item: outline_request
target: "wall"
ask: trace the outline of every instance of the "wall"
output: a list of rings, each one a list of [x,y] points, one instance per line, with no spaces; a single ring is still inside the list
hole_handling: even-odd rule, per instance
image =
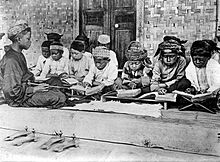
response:
[[[78,0],[20,0],[0,0],[0,32],[7,32],[8,28],[14,21],[18,19],[22,19],[27,20],[32,29],[32,45],[29,50],[25,51],[25,53],[29,66],[31,66],[36,63],[37,59],[36,59],[41,53],[40,48],[41,44],[46,38],[45,32],[58,32],[63,34],[62,42],[68,49],[71,42],[78,34]]]
[[[185,44],[188,50],[190,46],[194,40],[203,39],[213,39],[215,35],[216,21],[216,0],[138,0],[137,14],[137,39],[141,41],[146,49],[149,51],[150,55],[154,54],[157,47],[158,43],[160,43],[165,35],[174,35],[189,41]]]

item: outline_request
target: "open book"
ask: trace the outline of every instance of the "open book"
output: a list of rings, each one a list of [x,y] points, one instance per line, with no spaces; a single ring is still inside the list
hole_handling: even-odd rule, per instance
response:
[[[62,79],[62,81],[66,82],[71,85],[77,84],[78,82],[78,80],[74,78],[65,78],[67,79]]]
[[[99,92],[103,89],[103,86],[98,86],[87,88],[83,87],[82,85],[76,84],[77,85],[72,85],[70,88],[70,89],[78,91],[83,91],[87,96],[95,94]]]
[[[128,89],[130,90],[119,89],[121,90],[117,90],[117,97],[134,97],[141,93],[141,89]]]
[[[177,94],[171,93],[167,93],[163,95],[158,94],[158,92],[148,92],[150,93],[146,93],[139,97],[139,99],[149,99],[150,96],[152,99],[152,96],[155,97],[155,101],[163,101],[176,102],[176,100]]]
[[[194,95],[187,93],[186,93],[182,91],[174,90],[173,93],[176,94],[187,97],[188,98],[192,100],[193,101],[197,101],[201,100],[201,101],[206,99],[215,97],[216,96],[212,93],[214,92],[208,92],[201,94]]]

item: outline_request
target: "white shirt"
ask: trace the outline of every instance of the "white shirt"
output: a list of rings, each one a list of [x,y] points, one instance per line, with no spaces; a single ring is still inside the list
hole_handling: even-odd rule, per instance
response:
[[[47,58],[45,65],[41,74],[40,77],[45,78],[47,74],[57,74],[59,75],[63,73],[67,73],[67,75],[69,71],[68,70],[68,66],[69,60],[66,58],[62,56],[58,61],[53,60],[51,56],[48,60]]]
[[[208,91],[212,91],[218,88],[220,88],[220,65],[216,60],[212,59],[210,59],[207,64],[205,69],[205,76],[206,74],[207,82],[209,87]],[[201,91],[201,89],[198,76],[196,68],[193,63],[194,62],[190,62],[190,63],[186,69],[186,78],[190,80],[191,84],[197,91]],[[204,71],[202,72],[203,73],[204,73]]]
[[[72,59],[69,61],[69,74],[71,74],[77,77],[84,77],[88,74],[90,67],[91,69],[94,65],[94,62],[91,57],[89,57],[83,54],[82,58],[80,60],[76,60]]]
[[[68,48],[64,47],[63,48],[64,51],[62,55],[64,56],[62,57],[66,57],[64,58],[69,59],[69,52]]]
[[[116,66],[112,64],[108,63],[105,68],[101,70],[97,69],[97,67],[95,66],[89,70],[89,72],[84,79],[83,82],[88,82],[91,86],[92,84],[92,82],[95,81],[102,83],[106,86],[109,86],[114,84],[114,82],[118,75],[118,70]]]
[[[116,55],[116,53],[114,51],[110,50],[109,49],[110,53],[110,62],[108,63],[115,65],[118,69],[118,61]],[[107,49],[107,47],[103,46],[99,46],[95,48],[102,48]]]
[[[209,86],[209,91],[213,91],[217,89],[218,88],[220,88],[220,64],[218,63],[219,62],[213,59],[210,59],[207,64],[207,68],[206,71],[207,75],[207,79]]]
[[[43,70],[44,66],[46,62],[46,59],[48,58],[46,58],[42,55],[39,56],[35,69],[31,72],[36,76],[39,76]]]

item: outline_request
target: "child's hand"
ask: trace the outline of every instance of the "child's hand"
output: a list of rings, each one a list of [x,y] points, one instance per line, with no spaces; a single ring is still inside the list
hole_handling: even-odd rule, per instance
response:
[[[196,89],[193,87],[189,87],[191,88],[187,88],[185,92],[191,94],[196,94]]]
[[[136,85],[137,84],[141,82],[141,78],[137,79],[132,79],[132,83],[133,81]]]
[[[136,84],[133,82],[131,82],[127,85],[132,89],[136,88]]]
[[[83,82],[83,87],[88,88],[86,87],[90,87],[90,84],[87,82]]]
[[[158,90],[158,94],[161,95],[165,95],[167,91],[165,88],[159,88]]]

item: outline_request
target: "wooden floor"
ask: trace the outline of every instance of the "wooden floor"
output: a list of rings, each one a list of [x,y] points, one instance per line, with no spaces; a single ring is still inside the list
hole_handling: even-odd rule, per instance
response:
[[[130,114],[90,111],[81,111],[74,109],[49,110],[44,108],[12,108],[5,105],[0,105],[0,147],[1,161],[61,161],[220,161],[220,149],[218,135],[220,131],[220,114],[212,114],[204,112],[192,111],[178,111],[177,109],[161,110],[162,116],[158,118],[139,115],[128,115]],[[80,148],[71,148],[61,153],[55,153],[50,150],[46,151],[40,149],[39,146],[52,137],[44,134],[50,134],[55,131],[62,130],[64,136],[71,136],[74,132],[80,139]],[[26,126],[35,129],[39,138],[38,142],[25,144],[19,147],[12,146],[11,142],[7,142],[2,140],[7,136],[17,131],[14,130],[22,130]],[[154,146],[159,146],[164,149],[152,148],[145,148],[144,143],[147,139]]]

